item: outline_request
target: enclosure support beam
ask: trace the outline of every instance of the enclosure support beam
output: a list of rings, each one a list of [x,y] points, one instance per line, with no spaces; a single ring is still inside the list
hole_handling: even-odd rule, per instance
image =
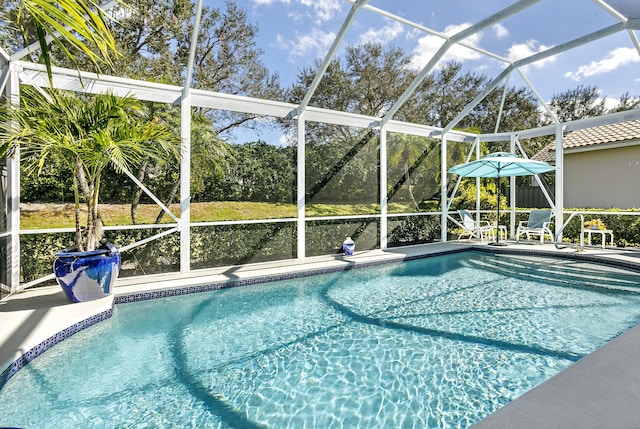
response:
[[[516,208],[516,177],[511,175],[510,180],[510,226],[509,237],[515,237]],[[510,152],[515,154],[517,135],[513,133],[510,138]]]
[[[388,210],[387,203],[388,205],[387,174],[387,134],[385,129],[381,126],[380,131],[380,170],[379,168],[380,176],[380,185],[379,183],[380,191],[380,248],[383,250],[387,249],[388,245]]]
[[[181,135],[180,180],[180,219],[178,223],[178,227],[180,232],[180,272],[190,272],[190,200],[191,142],[191,99],[186,90],[187,95],[182,97],[181,104],[181,122],[180,131]]]
[[[19,208],[20,198],[20,150],[17,146],[13,155],[7,158],[7,178],[8,210],[7,229],[10,234],[7,265],[8,274],[7,279],[11,294],[16,292],[19,287],[20,279],[20,212]],[[9,62],[9,76],[5,91],[7,99],[14,106],[18,106],[20,101],[19,78],[16,64]]]
[[[194,64],[198,37],[202,14],[203,0],[198,0],[196,6],[196,15],[194,21],[194,25],[191,36],[190,48],[187,66],[186,71],[185,81],[183,89],[183,96],[186,96],[192,85],[193,71]]]
[[[476,176],[476,204],[475,208],[476,210],[476,214],[475,219],[479,221],[480,220],[481,200],[481,194],[480,190],[481,184],[481,178]],[[475,144],[475,159],[479,161],[481,153],[480,148],[480,138],[476,137],[474,144]],[[469,162],[468,158],[465,162]]]
[[[628,30],[628,33],[638,53],[639,56],[640,54],[640,42],[638,38],[635,33],[631,30]]]
[[[528,87],[537,98],[541,106],[545,109],[546,113],[550,116],[553,122],[557,124],[559,121],[556,114],[551,109],[548,104],[544,99],[539,93],[527,77],[522,71],[521,69],[517,69],[519,74]],[[497,129],[494,134],[498,133]]]
[[[180,232],[180,272],[185,273],[191,270],[190,263],[191,259],[190,248],[190,228],[191,224],[190,211],[190,188],[191,166],[191,113],[192,101],[190,89],[192,84],[193,71],[193,67],[202,13],[203,0],[198,0],[196,7],[196,14],[193,27],[185,81],[180,102],[181,110],[181,125],[180,129],[181,137],[180,178],[180,218],[178,224],[178,229]]]
[[[305,218],[306,202],[306,188],[305,177],[306,173],[305,164],[306,137],[304,112],[297,117],[297,206],[297,259],[304,259],[306,255],[306,235],[305,230],[306,222]]]
[[[501,120],[508,90],[511,73],[510,73],[506,76],[505,81],[504,88],[502,96],[496,121],[494,132],[496,134],[498,133]]]
[[[563,217],[564,203],[563,199],[564,179],[564,169],[563,162],[564,164],[563,147],[563,129],[562,125],[557,125],[556,128],[555,157],[556,176],[555,185],[555,214],[554,212],[555,219],[554,223],[555,227],[554,236],[558,234],[560,231],[564,222]],[[562,236],[557,238],[561,240]]]
[[[448,242],[448,233],[447,229],[448,221],[447,219],[448,215],[447,192],[447,142],[447,134],[443,134],[441,141],[441,212],[442,210],[441,219],[441,242]]]

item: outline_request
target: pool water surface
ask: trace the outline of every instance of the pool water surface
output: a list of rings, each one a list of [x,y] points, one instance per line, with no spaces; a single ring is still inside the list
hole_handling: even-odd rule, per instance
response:
[[[468,252],[218,291],[116,305],[112,318],[91,327],[62,342],[23,368],[0,391],[0,426],[87,428],[119,427],[268,428],[466,428],[640,322],[640,275],[622,269],[572,260],[473,252]]]

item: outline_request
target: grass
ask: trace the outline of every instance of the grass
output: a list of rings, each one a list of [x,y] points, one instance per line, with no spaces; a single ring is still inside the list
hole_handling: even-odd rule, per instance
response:
[[[191,204],[191,222],[198,222],[288,218],[295,218],[297,214],[296,204],[253,202],[202,202]],[[72,204],[21,204],[21,229],[74,228],[74,212]],[[309,204],[307,208],[306,215],[310,217],[327,216],[366,215],[379,213],[379,204],[343,204],[339,205],[321,204]],[[101,204],[99,208],[101,216],[106,226],[116,226],[131,225],[130,204]],[[160,211],[158,206],[150,204],[141,204],[138,208],[138,224],[153,224]],[[411,211],[409,205],[394,203],[389,206],[389,213],[397,213]],[[179,216],[179,204],[174,204],[169,207],[175,215]],[[162,223],[170,223],[174,222],[170,216],[166,215],[162,218]],[[83,210],[82,216],[83,224],[86,217],[86,210]]]

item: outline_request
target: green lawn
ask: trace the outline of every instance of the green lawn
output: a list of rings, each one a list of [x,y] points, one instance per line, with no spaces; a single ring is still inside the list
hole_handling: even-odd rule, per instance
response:
[[[287,218],[295,218],[297,214],[296,206],[292,204],[251,202],[205,202],[191,204],[191,222],[219,221]],[[74,212],[72,204],[21,204],[21,229],[61,228],[74,226]],[[307,206],[306,215],[310,217],[327,216],[362,215],[379,213],[379,205],[375,204],[332,205],[326,204],[312,204]],[[100,212],[106,226],[112,226],[131,225],[130,204],[101,204]],[[160,210],[158,206],[149,204],[141,204],[138,209],[138,224],[153,224]],[[409,205],[393,203],[389,208],[389,213],[397,213],[411,211]],[[175,204],[170,206],[173,213],[179,215],[179,205]],[[167,223],[174,222],[169,216],[165,215],[162,222]],[[86,211],[83,211],[82,220],[86,219]]]

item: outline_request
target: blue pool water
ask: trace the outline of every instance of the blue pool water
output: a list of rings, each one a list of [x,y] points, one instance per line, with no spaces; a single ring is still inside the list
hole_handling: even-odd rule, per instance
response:
[[[86,428],[156,428],[160,427],[225,428],[384,428],[467,427],[640,322],[640,275],[614,268],[576,261],[468,252],[299,279],[115,306],[113,317],[67,339],[19,371],[0,392],[0,426]]]

